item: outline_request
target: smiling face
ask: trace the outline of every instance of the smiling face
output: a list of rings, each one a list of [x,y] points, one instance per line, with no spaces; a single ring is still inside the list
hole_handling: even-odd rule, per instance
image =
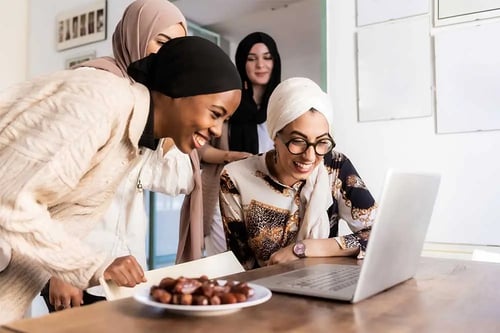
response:
[[[172,98],[155,91],[151,91],[152,95],[154,108],[154,136],[157,138],[169,137],[173,139],[177,147],[184,153],[188,153],[194,149],[202,146],[213,137],[220,137],[222,130],[222,124],[227,118],[233,114],[240,102],[241,96],[241,90],[232,90],[225,92],[178,98]]]
[[[247,57],[246,66],[245,66],[248,78],[255,87],[256,85],[265,86],[269,82],[272,72],[274,63],[272,55],[269,50],[267,46],[263,43],[256,43],[251,48]]]
[[[312,110],[305,113],[284,127],[278,134],[274,141],[277,154],[278,154],[277,162],[274,168],[276,170],[275,175],[280,182],[286,185],[290,186],[301,180],[305,180],[311,173],[317,165],[323,161],[323,157],[316,154],[313,146],[309,146],[304,153],[296,155],[290,153],[285,143],[291,140],[298,139],[313,143],[329,140],[329,126],[327,120],[324,115],[317,111]]]

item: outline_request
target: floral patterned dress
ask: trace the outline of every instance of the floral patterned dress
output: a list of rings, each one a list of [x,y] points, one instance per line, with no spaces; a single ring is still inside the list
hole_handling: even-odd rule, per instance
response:
[[[220,204],[224,229],[228,247],[247,270],[263,266],[274,252],[295,242],[300,226],[300,193],[305,182],[298,182],[291,186],[284,185],[271,176],[265,162],[265,153],[226,165],[221,174]],[[341,153],[334,151],[323,159],[328,172],[333,203],[328,210],[330,225],[330,238],[335,238],[342,249],[360,247],[358,258],[363,258],[371,226],[374,220],[377,205],[349,159]],[[340,219],[345,221],[353,233],[348,235],[338,236],[338,224]]]

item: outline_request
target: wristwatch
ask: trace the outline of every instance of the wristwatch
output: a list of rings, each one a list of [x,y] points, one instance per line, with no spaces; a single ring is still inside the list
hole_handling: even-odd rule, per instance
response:
[[[294,255],[298,257],[299,258],[304,258],[306,257],[305,252],[305,248],[306,250],[305,244],[301,241],[297,241],[299,242],[296,242],[292,249]]]

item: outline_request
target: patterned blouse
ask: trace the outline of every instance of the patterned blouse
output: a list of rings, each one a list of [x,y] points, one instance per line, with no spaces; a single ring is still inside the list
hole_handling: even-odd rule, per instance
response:
[[[295,242],[300,226],[299,209],[300,193],[306,181],[296,183],[290,187],[279,183],[270,173],[265,162],[265,154],[261,154],[226,165],[221,174],[220,204],[224,229],[228,246],[247,270],[263,266],[273,253]],[[373,198],[348,158],[341,153],[334,151],[323,158],[329,175],[333,203],[328,210],[330,222],[330,238],[334,237],[342,249],[360,247],[358,258],[363,258],[371,226],[374,220],[377,206]],[[339,219],[346,221],[353,234],[338,236],[338,225]]]

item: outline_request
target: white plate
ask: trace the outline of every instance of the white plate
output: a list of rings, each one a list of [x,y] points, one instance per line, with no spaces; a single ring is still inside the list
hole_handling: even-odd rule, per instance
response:
[[[188,305],[166,304],[155,301],[150,295],[150,287],[139,289],[133,296],[136,301],[151,306],[159,308],[166,309],[167,311],[179,314],[195,316],[212,316],[228,314],[238,311],[243,308],[257,305],[268,301],[272,295],[271,291],[266,287],[256,284],[248,283],[248,286],[254,290],[254,295],[243,302],[231,304],[211,305]],[[226,280],[218,280],[219,284],[225,284]]]

